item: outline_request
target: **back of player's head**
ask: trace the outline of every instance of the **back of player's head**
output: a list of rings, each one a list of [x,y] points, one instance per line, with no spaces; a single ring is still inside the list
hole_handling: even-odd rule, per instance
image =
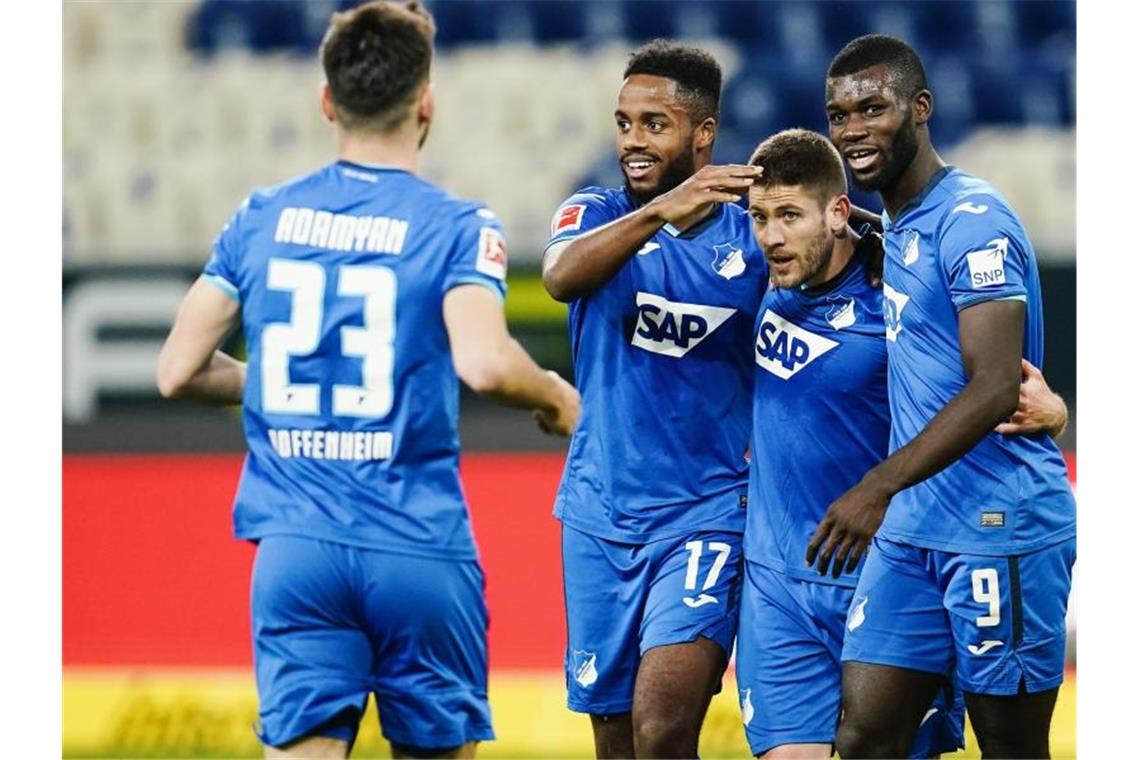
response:
[[[750,165],[763,167],[763,173],[757,182],[758,187],[785,186],[800,186],[814,194],[823,206],[831,199],[847,192],[846,180],[843,162],[837,150],[825,136],[806,129],[790,129],[778,133],[764,140],[754,151],[749,161]]]
[[[348,129],[390,132],[403,121],[417,93],[429,77],[435,28],[431,15],[415,0],[400,2],[377,0],[334,15],[322,42],[319,55],[339,121]]]
[[[638,74],[662,77],[676,82],[678,95],[694,124],[718,116],[722,77],[721,67],[708,52],[670,40],[656,39],[641,46],[632,53],[622,78]]]
[[[884,34],[872,34],[859,37],[848,43],[832,60],[827,73],[828,78],[847,76],[878,65],[886,65],[892,83],[901,99],[910,100],[921,91],[928,88],[924,67],[916,51],[902,39]]]

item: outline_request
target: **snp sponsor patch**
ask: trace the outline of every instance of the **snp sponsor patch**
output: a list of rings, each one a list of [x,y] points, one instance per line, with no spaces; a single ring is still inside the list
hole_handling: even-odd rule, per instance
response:
[[[490,227],[484,227],[480,230],[476,268],[480,272],[504,281],[507,271],[507,251],[504,236],[497,230]]]
[[[1008,246],[1008,238],[991,239],[986,248],[967,253],[966,256],[970,272],[971,286],[976,289],[1005,284],[1006,280],[1004,265]]]
[[[838,342],[815,334],[785,319],[769,309],[765,311],[758,332],[755,347],[755,360],[757,365],[782,379],[787,380],[815,360],[838,346]]]
[[[638,310],[638,321],[631,342],[635,346],[651,352],[673,357],[682,357],[699,344],[736,312],[735,309],[669,301],[653,294],[638,292],[635,297]]]
[[[562,207],[555,214],[552,220],[551,227],[551,237],[566,231],[574,231],[580,229],[583,219],[586,205],[582,204],[575,204]]]

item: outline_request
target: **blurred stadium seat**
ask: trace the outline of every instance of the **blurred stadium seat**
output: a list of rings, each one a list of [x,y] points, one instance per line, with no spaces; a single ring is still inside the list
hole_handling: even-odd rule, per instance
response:
[[[676,36],[714,46],[722,62],[728,59],[718,160],[741,160],[764,135],[791,125],[822,129],[821,80],[831,56],[854,35],[874,30],[897,34],[913,40],[925,57],[936,96],[935,138],[944,149],[986,125],[1074,127],[1075,14],[1072,2],[913,2],[890,1],[677,3],[660,0],[601,1],[433,0],[441,51],[435,68],[440,112],[425,159],[425,173],[459,193],[480,197],[499,210],[511,239],[514,262],[537,262],[552,207],[579,184],[615,174],[604,166],[612,146],[609,122],[619,72],[630,46],[654,36]],[[315,105],[320,74],[313,57],[330,12],[353,5],[345,0],[206,0],[200,3],[96,2],[65,4],[65,210],[68,261],[201,260],[216,232],[249,187],[283,181],[328,158],[332,138]]]

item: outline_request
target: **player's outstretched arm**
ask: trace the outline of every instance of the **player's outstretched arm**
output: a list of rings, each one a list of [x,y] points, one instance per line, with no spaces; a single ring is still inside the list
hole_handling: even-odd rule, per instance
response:
[[[1027,360],[1021,359],[1022,381],[1020,388],[1018,409],[1009,419],[996,427],[995,431],[1004,435],[1028,434],[1046,430],[1052,438],[1057,439],[1063,434],[1068,422],[1068,408],[1063,398],[1051,390],[1040,370]]]
[[[1025,319],[1025,304],[1018,300],[991,300],[962,309],[958,316],[961,354],[968,381],[965,387],[907,444],[867,473],[860,482],[832,503],[809,543],[806,558],[808,565],[816,564],[820,574],[827,574],[829,563],[836,578],[846,568],[853,571],[882,521],[891,496],[936,474],[967,453],[1017,408],[1021,378],[1022,337]]]
[[[565,302],[587,295],[607,283],[647,240],[668,223],[682,230],[703,218],[716,203],[735,203],[745,194],[762,171],[759,167],[739,165],[710,166],[704,167],[679,185],[625,216],[564,242],[554,244],[546,250],[543,260],[543,282],[549,294],[558,301]]]
[[[539,426],[547,433],[565,436],[572,434],[580,413],[580,399],[577,390],[553,371],[542,370],[508,332],[501,302],[496,294],[481,285],[462,285],[449,290],[444,298],[443,311],[455,368],[460,379],[475,391],[506,405],[534,409]]]
[[[156,383],[163,397],[189,400],[216,405],[235,405],[241,403],[246,377],[246,364],[216,350],[237,323],[240,315],[239,304],[205,279],[200,277],[190,289],[180,307],[174,324],[162,348],[157,362]]]

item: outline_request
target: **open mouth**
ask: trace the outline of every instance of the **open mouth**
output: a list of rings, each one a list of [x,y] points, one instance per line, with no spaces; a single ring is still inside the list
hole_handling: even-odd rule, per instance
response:
[[[657,160],[647,156],[631,156],[623,159],[622,164],[629,179],[639,179],[643,178],[649,174],[657,164]]]
[[[878,150],[871,148],[853,148],[846,151],[845,154],[848,164],[854,172],[864,170],[873,165],[879,154]]]

